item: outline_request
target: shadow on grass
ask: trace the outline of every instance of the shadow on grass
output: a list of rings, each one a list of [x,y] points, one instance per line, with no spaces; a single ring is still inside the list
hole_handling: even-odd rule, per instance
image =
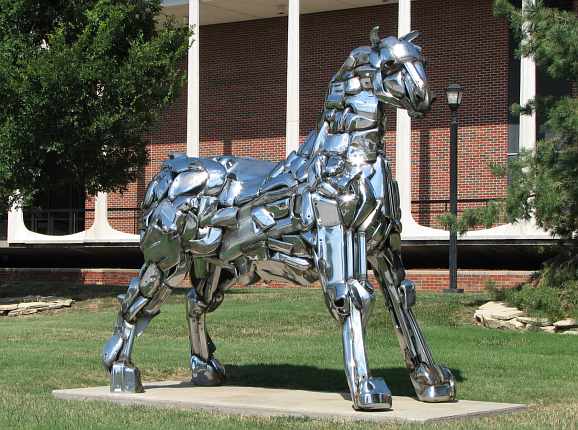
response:
[[[236,365],[228,364],[226,368],[227,372],[227,380],[226,385],[292,389],[317,391],[340,392],[348,390],[344,371],[340,369],[323,369],[311,366],[306,366],[286,364]],[[406,368],[397,367],[395,368],[379,368],[372,371],[373,376],[384,378],[393,395],[406,396],[416,396]],[[457,381],[463,381],[464,379],[459,369],[451,369]]]

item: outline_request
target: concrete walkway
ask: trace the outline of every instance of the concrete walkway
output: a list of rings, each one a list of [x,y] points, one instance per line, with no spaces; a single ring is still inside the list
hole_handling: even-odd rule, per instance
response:
[[[145,384],[145,393],[139,394],[111,393],[108,386],[59,390],[52,391],[57,399],[74,400],[94,400],[107,401],[122,404],[137,404],[158,407],[171,407],[181,409],[211,411],[250,416],[285,416],[352,421],[368,421],[385,422],[390,421],[427,422],[506,413],[527,409],[526,405],[461,400],[451,403],[426,404],[409,397],[393,396],[393,410],[381,412],[360,412],[353,410],[351,402],[344,395],[336,393],[281,389],[230,386],[212,387],[196,387],[176,381],[165,381]]]

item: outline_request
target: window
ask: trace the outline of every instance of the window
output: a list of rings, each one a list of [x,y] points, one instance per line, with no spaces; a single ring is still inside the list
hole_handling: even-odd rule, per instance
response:
[[[558,98],[567,95],[571,93],[571,82],[565,81],[555,80],[549,77],[545,71],[541,68],[537,66],[536,75],[536,95],[543,97],[551,97]],[[509,43],[509,89],[508,100],[509,106],[520,101],[520,60],[516,55],[517,43],[510,30]],[[514,115],[510,112],[508,116],[509,129],[508,130],[508,160],[516,157],[519,153],[519,115]],[[546,0],[544,3],[546,7],[553,7],[565,10],[573,10],[573,0]],[[548,137],[548,131],[545,126],[546,118],[538,113],[537,116],[537,138],[540,139]],[[521,7],[522,1],[518,0],[513,2],[516,7]]]
[[[71,185],[63,189],[53,190],[45,194],[36,197],[32,206],[24,209],[24,220],[27,227],[32,231],[43,234],[54,235],[64,235],[76,233],[85,229],[84,215],[85,193],[76,187]]]
[[[541,97],[547,97],[555,99],[570,95],[572,90],[572,84],[570,81],[553,79],[547,74],[543,68],[537,67],[536,86],[536,94]],[[549,132],[545,124],[547,119],[544,115],[537,111],[537,139],[544,139],[549,137]],[[546,0],[544,3],[546,7],[551,7],[569,11],[573,10],[573,0]]]

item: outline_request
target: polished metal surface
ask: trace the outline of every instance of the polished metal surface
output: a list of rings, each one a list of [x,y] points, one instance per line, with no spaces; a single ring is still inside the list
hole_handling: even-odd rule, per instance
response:
[[[370,34],[371,45],[354,49],[330,82],[320,121],[297,152],[276,163],[232,156],[210,158],[189,158],[182,154],[173,154],[150,183],[142,203],[143,215],[141,242],[145,263],[138,278],[132,280],[126,294],[119,296],[121,307],[112,337],[103,348],[103,364],[111,374],[111,390],[134,392],[142,390],[139,371],[130,360],[135,337],[141,334],[172,290],[189,274],[192,286],[187,296],[187,314],[190,343],[190,362],[193,383],[199,385],[220,385],[225,379],[225,371],[214,355],[216,348],[207,331],[204,317],[222,303],[226,289],[235,284],[249,285],[259,281],[287,281],[302,285],[320,281],[328,310],[341,326],[345,371],[354,407],[361,410],[383,410],[391,407],[391,393],[383,379],[372,377],[368,366],[365,345],[365,330],[375,298],[375,288],[368,282],[367,271],[372,268],[380,283],[418,399],[428,402],[450,401],[455,398],[455,380],[448,369],[435,363],[412,310],[415,299],[415,286],[406,280],[400,252],[401,217],[398,188],[383,150],[384,112],[386,106],[405,108],[412,117],[419,118],[429,110],[432,102],[420,48],[412,43],[418,33],[413,32],[399,39],[395,37],[380,38],[377,27]]]

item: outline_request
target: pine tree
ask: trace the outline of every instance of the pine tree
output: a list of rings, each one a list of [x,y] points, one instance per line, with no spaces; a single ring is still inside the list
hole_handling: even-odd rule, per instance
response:
[[[527,287],[505,294],[513,304],[532,310],[544,312],[554,317],[578,313],[578,98],[570,94],[557,99],[537,97],[525,106],[514,106],[513,110],[522,115],[538,110],[546,119],[545,126],[548,130],[548,137],[537,142],[535,151],[522,153],[506,167],[510,178],[510,184],[505,202],[492,204],[487,208],[467,210],[459,220],[445,219],[446,224],[463,232],[475,225],[490,226],[500,218],[512,221],[535,219],[538,226],[548,231],[561,240],[557,256],[545,263],[544,269],[532,287]],[[533,55],[537,65],[553,79],[571,81],[575,90],[578,73],[578,19],[574,13],[552,8],[545,7],[542,0],[536,0],[535,5],[528,1],[523,10],[515,7],[507,0],[494,0],[495,14],[508,19],[519,43],[518,55]]]

